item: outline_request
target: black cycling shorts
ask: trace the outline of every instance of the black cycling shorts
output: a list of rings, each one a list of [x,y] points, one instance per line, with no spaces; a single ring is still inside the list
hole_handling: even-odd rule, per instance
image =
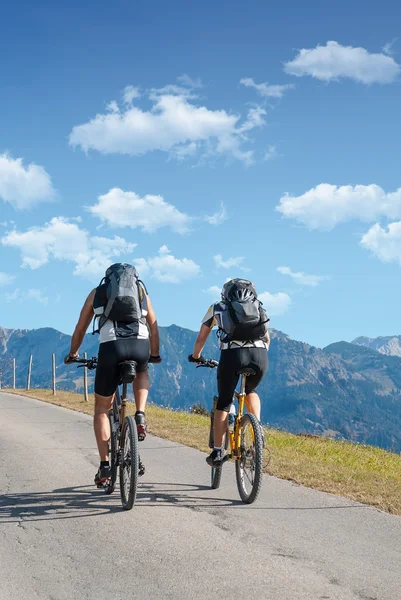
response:
[[[218,391],[218,400],[216,409],[228,412],[232,403],[235,389],[239,378],[238,371],[245,367],[251,367],[256,373],[256,375],[248,376],[246,380],[246,394],[254,392],[266,373],[268,368],[268,358],[266,349],[249,347],[250,348],[241,348],[222,350],[217,373]]]
[[[125,338],[114,341],[105,342],[100,344],[99,349],[98,360],[95,379],[95,393],[107,397],[113,395],[118,385],[119,375],[118,364],[124,361],[131,360],[137,362],[137,372],[142,372],[147,370],[148,362],[150,354],[150,344],[148,339]]]

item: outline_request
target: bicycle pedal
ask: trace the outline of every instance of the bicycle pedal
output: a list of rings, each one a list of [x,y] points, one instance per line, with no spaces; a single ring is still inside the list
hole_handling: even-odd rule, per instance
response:
[[[146,468],[145,470],[145,465],[143,463],[139,463],[139,467],[138,474],[139,476],[143,476],[145,474]]]

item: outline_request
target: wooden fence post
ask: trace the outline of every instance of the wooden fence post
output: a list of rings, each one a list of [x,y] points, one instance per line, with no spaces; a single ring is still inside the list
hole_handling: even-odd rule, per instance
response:
[[[84,399],[87,403],[88,401],[88,383],[87,372],[87,368],[85,365],[84,370]],[[87,353],[85,351],[84,355],[84,359],[88,358],[87,357]]]
[[[52,385],[53,395],[57,394],[56,393],[56,370],[55,359],[55,355],[53,352],[52,357]]]
[[[32,355],[30,355],[29,363],[28,367],[27,382],[27,390],[30,390],[31,375],[32,367]]]
[[[13,388],[15,391],[16,387],[16,360],[17,359],[13,358]]]

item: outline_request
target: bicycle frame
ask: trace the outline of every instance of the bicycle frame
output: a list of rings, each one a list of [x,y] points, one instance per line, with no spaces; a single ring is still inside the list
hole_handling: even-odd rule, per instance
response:
[[[238,402],[238,410],[236,416],[235,426],[232,432],[227,428],[227,434],[229,438],[230,447],[231,451],[231,456],[234,460],[238,460],[240,457],[240,445],[241,441],[240,426],[240,422],[242,417],[244,413],[245,399],[246,394],[245,392],[246,378],[246,374],[242,374],[240,382],[240,391],[235,390],[234,395]]]

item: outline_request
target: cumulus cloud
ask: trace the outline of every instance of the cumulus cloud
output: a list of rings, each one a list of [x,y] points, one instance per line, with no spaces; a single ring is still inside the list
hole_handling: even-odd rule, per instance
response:
[[[331,230],[340,223],[357,219],[364,222],[373,222],[382,217],[392,219],[401,218],[401,188],[391,193],[387,193],[377,185],[338,186],[327,184],[321,184],[299,196],[284,195],[276,208],[284,217],[293,219],[305,225],[310,229]]]
[[[217,268],[229,269],[233,267],[236,267],[242,269],[240,270],[244,270],[244,269],[243,265],[244,257],[232,257],[225,260],[223,259],[222,255],[218,254],[213,257],[215,264]]]
[[[284,68],[287,73],[296,76],[303,76],[308,75],[324,81],[338,80],[342,78],[347,78],[365,84],[379,83],[384,84],[393,82],[400,73],[400,65],[389,55],[382,53],[371,54],[365,49],[360,47],[344,46],[334,41],[330,41],[324,46],[318,46],[312,49],[301,49],[293,61],[285,63]]]
[[[220,210],[211,215],[207,215],[204,217],[205,221],[211,225],[215,226],[219,225],[224,222],[228,218],[226,209],[223,203],[221,203],[221,205]]]
[[[233,114],[223,109],[212,110],[200,104],[191,89],[202,85],[197,80],[193,81],[187,76],[180,76],[180,82],[188,88],[173,84],[165,87],[148,91],[147,95],[152,103],[151,109],[147,110],[132,104],[132,99],[137,98],[138,90],[132,86],[125,88],[121,107],[114,99],[109,104],[106,114],[98,114],[88,122],[74,127],[68,138],[72,147],[81,147],[84,151],[95,150],[105,154],[112,153],[126,154],[134,156],[157,150],[168,152],[170,156],[181,158],[197,152],[207,156],[214,155],[229,155],[250,165],[253,159],[253,151],[243,149],[243,144],[250,139],[243,134],[254,128],[264,126],[261,109],[249,113],[242,123],[240,115]]]
[[[371,227],[367,233],[361,238],[361,246],[370,251],[378,258],[382,261],[387,263],[392,262],[397,262],[401,264],[401,221],[391,223],[385,228],[377,223]]]
[[[0,272],[0,287],[10,285],[14,282],[15,278],[15,276],[2,272]]]
[[[179,283],[183,281],[192,279],[196,277],[200,274],[200,266],[190,259],[185,258],[180,259],[173,256],[167,246],[163,245],[159,250],[159,253],[155,257],[134,259],[134,263],[139,272],[140,276],[148,275],[153,278],[165,283]]]
[[[285,92],[295,87],[294,84],[275,85],[271,85],[266,82],[257,83],[251,78],[241,78],[240,83],[245,86],[253,88],[257,91],[260,96],[267,98],[282,98]]]
[[[29,209],[41,202],[50,201],[55,198],[55,191],[53,188],[50,176],[43,167],[30,163],[25,168],[22,158],[13,159],[6,152],[0,155],[0,198],[9,203],[17,210]]]
[[[112,188],[106,194],[99,196],[97,204],[89,208],[90,212],[112,227],[129,227],[134,228],[139,227],[145,232],[150,233],[154,232],[163,227],[169,227],[174,231],[182,234],[189,231],[190,217],[165,201],[162,196],[156,195],[146,195],[142,198],[134,192],[124,191],[119,188]]]
[[[268,292],[264,292],[260,294],[259,293],[258,297],[264,305],[269,316],[279,316],[285,313],[289,308],[291,304],[291,299],[289,295],[283,292],[272,294]]]
[[[22,267],[28,267],[32,269],[36,269],[44,265],[51,259],[71,262],[75,265],[74,274],[93,280],[98,280],[103,276],[106,269],[114,259],[131,252],[137,245],[125,241],[123,238],[115,236],[115,238],[91,237],[85,229],[81,229],[77,223],[62,217],[55,217],[41,227],[33,227],[24,232],[19,232],[15,230],[9,232],[1,239],[2,245],[19,249],[22,260]]]
[[[289,267],[283,266],[279,266],[281,267],[277,267],[277,271],[282,274],[290,276],[294,282],[300,285],[310,286],[315,287],[323,281],[329,278],[326,276],[313,275],[307,274],[303,272],[293,272]]]

